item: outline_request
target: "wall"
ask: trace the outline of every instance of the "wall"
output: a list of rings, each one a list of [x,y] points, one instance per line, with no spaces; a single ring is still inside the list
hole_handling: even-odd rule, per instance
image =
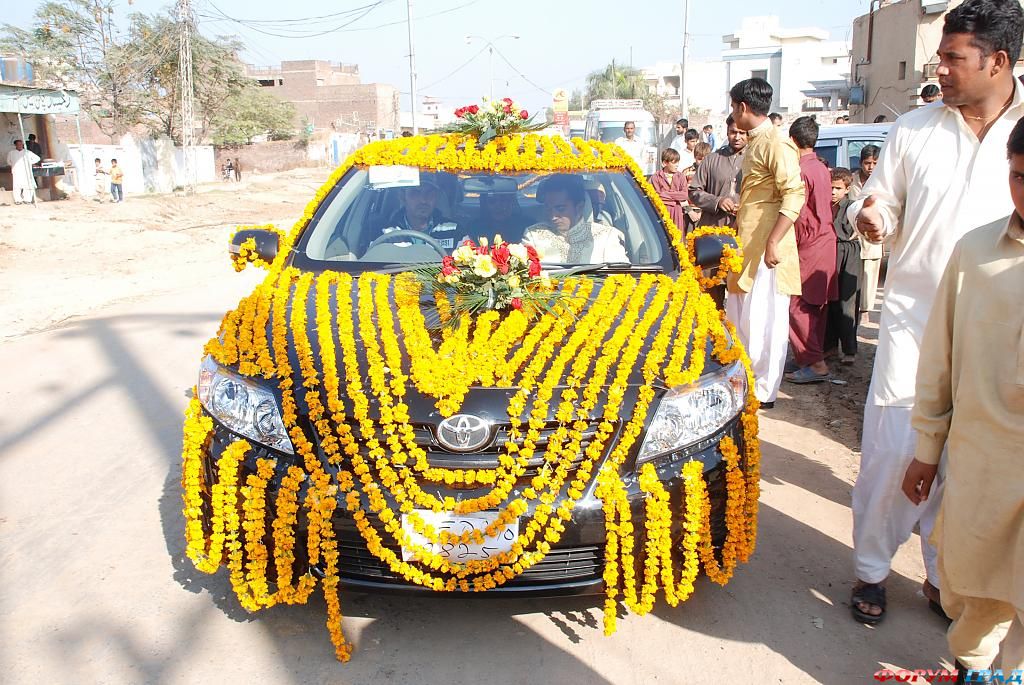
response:
[[[895,118],[893,111],[904,113],[923,104],[918,95],[925,82],[923,65],[937,60],[935,53],[941,38],[945,13],[926,15],[922,13],[920,0],[907,0],[882,7],[875,12],[870,62],[867,61],[869,14],[858,17],[853,21],[852,69],[851,81],[865,88],[865,105],[851,105],[851,121],[856,122],[870,122],[879,114],[886,114],[890,121]],[[906,62],[906,79],[898,79],[899,62]],[[963,0],[950,0],[949,9],[958,6]]]
[[[214,162],[219,178],[221,169],[228,159],[240,159],[243,177],[247,174],[275,172],[312,165],[305,146],[295,141],[268,141],[234,148],[217,148]]]
[[[94,158],[100,158],[103,167],[109,170],[110,160],[116,158],[124,171],[124,190],[126,195],[153,192],[167,193],[185,185],[184,151],[167,138],[138,140],[127,134],[118,145],[60,144],[55,158],[73,161],[75,172],[64,178],[64,191],[76,189],[85,196],[92,196],[99,192],[106,193],[110,188],[97,188],[94,172]],[[197,183],[207,183],[216,180],[213,146],[195,146],[195,175]]]

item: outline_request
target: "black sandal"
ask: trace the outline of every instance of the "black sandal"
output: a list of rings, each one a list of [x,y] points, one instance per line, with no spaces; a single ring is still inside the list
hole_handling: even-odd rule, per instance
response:
[[[876,583],[863,583],[853,588],[850,607],[853,617],[858,621],[867,625],[874,625],[880,623],[885,616],[886,604],[886,594],[884,586]],[[870,614],[863,611],[857,606],[861,603],[875,605],[881,609],[881,613],[877,615]]]

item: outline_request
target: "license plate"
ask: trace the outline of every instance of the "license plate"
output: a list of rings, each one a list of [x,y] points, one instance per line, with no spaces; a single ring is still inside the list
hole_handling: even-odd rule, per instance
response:
[[[446,530],[449,534],[458,536],[478,529],[484,536],[482,545],[475,542],[461,543],[429,543],[425,537],[415,531],[407,515],[402,515],[402,527],[412,543],[441,556],[447,560],[456,563],[488,559],[500,553],[509,551],[519,535],[519,522],[518,518],[500,529],[494,537],[486,537],[486,530],[497,518],[498,512],[480,512],[468,515],[462,515],[449,512],[434,512],[430,510],[416,510],[415,512],[424,523],[432,527],[437,534]],[[413,550],[403,547],[402,553],[404,562],[417,559],[417,553]]]

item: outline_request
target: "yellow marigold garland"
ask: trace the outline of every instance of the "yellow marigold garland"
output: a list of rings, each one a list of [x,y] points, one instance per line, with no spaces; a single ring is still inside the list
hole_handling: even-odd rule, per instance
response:
[[[706,290],[722,284],[730,273],[739,273],[743,267],[742,246],[735,230],[726,226],[702,226],[696,228],[686,236],[686,248],[692,264],[693,273],[699,285]],[[719,268],[710,276],[706,276],[703,269],[696,262],[696,254],[695,243],[698,238],[708,235],[719,235],[731,237],[737,244],[736,248],[724,243]]]
[[[301,465],[288,467],[280,481],[272,526],[278,591],[271,597],[264,574],[270,559],[263,543],[272,460],[260,459],[242,489],[231,479],[249,443],[233,442],[219,459],[209,541],[202,525],[202,461],[213,425],[194,400],[187,412],[183,445],[183,481],[187,552],[200,570],[215,571],[225,547],[235,593],[249,610],[275,602],[304,603],[316,582],[308,572],[292,583],[300,487],[305,482],[309,561],[323,569],[328,628],[339,660],[347,660],[352,651],[342,632],[338,595],[338,551],[331,520],[339,503],[350,512],[370,551],[405,580],[443,591],[481,591],[502,585],[542,560],[561,535],[612,435],[631,374],[639,362],[643,379],[633,411],[596,480],[607,518],[605,631],[613,630],[619,593],[634,612],[649,612],[659,589],[671,605],[691,594],[700,561],[720,581],[752,553],[756,536],[759,450],[753,380],[747,364],[749,399],[741,420],[745,451],[741,456],[731,437],[721,441],[727,488],[727,538],[719,568],[710,544],[709,505],[700,462],[690,461],[682,469],[683,540],[673,549],[668,493],[649,465],[640,471],[642,490],[647,494],[642,578],[636,578],[635,537],[620,470],[640,433],[659,377],[670,385],[693,383],[704,370],[705,347],[686,343],[712,339],[712,354],[723,365],[745,357],[733,330],[698,287],[686,242],[635,163],[615,146],[579,140],[568,142],[531,135],[493,140],[481,149],[459,136],[429,136],[367,145],[333,173],[282,243],[263,285],[224,318],[219,335],[205,347],[220,364],[236,364],[243,374],[276,378],[282,393],[282,415]],[[284,266],[288,253],[324,197],[353,165],[410,164],[428,168],[503,170],[627,169],[662,216],[684,277],[643,277],[644,287],[628,276],[606,278],[598,300],[588,305],[590,282],[567,279],[560,285],[570,296],[559,315],[545,315],[527,325],[514,316],[480,315],[443,330],[440,346],[433,347],[415,293],[393,285],[404,277],[368,274],[358,280],[359,308],[353,306],[353,277],[329,271],[315,278]],[[528,387],[510,401],[510,447],[495,469],[447,469],[429,466],[408,425],[407,383],[436,400],[444,416],[457,412],[470,385]],[[434,532],[413,513],[413,506],[468,512],[499,508],[498,521],[484,533],[489,535],[533,507],[512,550],[486,562],[453,563],[423,548],[417,561],[406,563],[386,546],[366,513],[372,511],[397,544],[411,546],[400,523],[401,513],[430,543],[481,539]],[[559,421],[544,450],[542,473],[514,499],[510,488],[533,454],[550,405]],[[287,352],[294,343],[301,393],[327,462],[352,467],[328,476],[314,447],[297,423],[296,379]],[[418,481],[491,487],[468,505],[430,495]],[[585,449],[581,439],[603,391],[607,392],[596,434]],[[312,291],[318,356],[306,334],[306,312]],[[382,415],[373,420],[361,376],[368,371],[369,389]],[[450,319],[452,303],[435,293],[439,317]],[[354,342],[360,337],[371,361],[367,366],[358,359]],[[242,520],[230,505],[242,492]],[[583,457],[570,480],[570,461],[582,451]],[[647,354],[639,359],[649,332],[654,336]],[[370,462],[360,456],[360,443],[369,449]],[[553,505],[562,490],[568,493],[557,510]],[[384,492],[402,506],[392,511]],[[651,302],[642,295],[657,283]],[[682,560],[677,577],[672,552]],[[254,241],[239,255],[250,258]],[[736,259],[727,251],[724,270]]]

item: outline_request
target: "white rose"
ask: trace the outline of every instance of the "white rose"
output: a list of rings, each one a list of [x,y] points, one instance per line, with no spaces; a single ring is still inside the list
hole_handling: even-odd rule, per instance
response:
[[[476,254],[472,247],[467,245],[463,245],[453,250],[452,257],[456,263],[462,265],[467,265],[472,264]]]
[[[521,285],[521,281],[520,277],[516,274],[511,274],[507,279],[508,284],[512,288],[517,288]]]
[[[473,262],[473,272],[477,275],[483,278],[489,278],[495,275],[497,271],[493,261],[489,255],[475,255]]]
[[[525,265],[528,261],[528,252],[526,246],[518,243],[509,246],[509,250],[511,255]]]
[[[547,271],[541,271],[539,278],[541,285],[546,289],[550,289],[553,285],[552,279]]]

